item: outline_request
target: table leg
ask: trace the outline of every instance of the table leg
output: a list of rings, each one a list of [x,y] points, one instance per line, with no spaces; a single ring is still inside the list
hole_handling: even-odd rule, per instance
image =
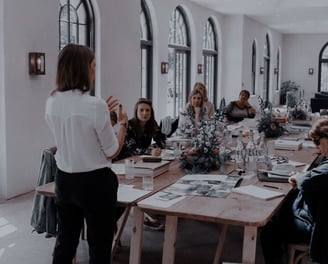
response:
[[[135,206],[134,209],[134,226],[133,226],[131,239],[130,246],[130,252],[129,263],[132,264],[140,264],[141,262],[142,241],[143,237],[143,232],[144,212],[143,213],[138,206]]]
[[[165,227],[164,241],[163,250],[162,264],[174,264],[175,256],[175,250],[177,233],[177,229],[178,217],[176,216],[166,216]]]
[[[214,264],[219,264],[221,259],[221,256],[225,240],[228,227],[228,225],[223,225],[222,228],[221,233],[220,231],[218,243],[215,256],[213,263]]]
[[[250,263],[254,264],[255,263],[256,255],[257,234],[257,227],[253,226],[245,226],[244,229],[244,237],[242,255],[242,263]]]
[[[131,206],[132,205],[128,205],[125,209],[121,222],[119,225],[117,232],[116,232],[112,246],[112,257],[115,256],[116,251],[118,247],[118,245],[126,223],[130,212]]]

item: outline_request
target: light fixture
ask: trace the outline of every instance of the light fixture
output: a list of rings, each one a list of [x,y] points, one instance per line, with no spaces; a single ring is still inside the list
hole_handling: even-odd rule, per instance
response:
[[[264,74],[264,67],[260,67],[260,74]]]
[[[278,68],[274,68],[274,74],[277,75],[279,71]]]
[[[197,66],[197,70],[198,74],[204,73],[203,72],[203,65],[202,64],[198,64]]]
[[[163,74],[167,74],[168,72],[168,62],[161,62],[161,73]]]
[[[308,74],[311,75],[313,75],[314,71],[314,69],[313,68],[309,68],[308,70]]]
[[[32,75],[45,75],[45,53],[34,52],[30,52],[28,55],[29,70],[29,74]]]

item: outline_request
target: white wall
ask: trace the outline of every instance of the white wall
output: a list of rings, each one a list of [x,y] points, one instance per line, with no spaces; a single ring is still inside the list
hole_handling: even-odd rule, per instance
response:
[[[5,95],[4,82],[5,84],[4,77],[4,53],[3,44],[4,46],[3,39],[4,41],[3,34],[3,29],[4,25],[3,16],[4,18],[3,11],[3,1],[0,1],[0,200],[3,193],[4,194],[7,186],[6,181],[6,142],[5,137],[6,139],[5,128]]]
[[[279,48],[282,44],[283,35],[250,18],[245,17],[244,23],[243,42],[243,77],[242,82],[245,86],[243,88],[251,91],[251,85],[252,45],[254,40],[256,40],[257,46],[257,50],[256,85],[256,94],[262,96],[263,84],[263,76],[265,75],[260,75],[259,72],[264,63],[263,54],[264,47],[266,34],[270,35],[269,36],[270,42],[270,81],[269,85],[270,89],[269,99],[272,103],[274,99],[274,92],[276,88],[276,79],[277,75],[274,74],[274,69],[277,65],[277,52]]]
[[[5,120],[1,119],[1,141],[5,138],[5,143],[1,145],[1,158],[1,193],[1,197],[11,197],[32,190],[35,184],[41,158],[42,149],[46,146],[51,144],[52,139],[44,122],[44,104],[50,90],[54,88],[55,58],[58,48],[58,20],[57,15],[58,5],[56,1],[33,0],[25,1],[18,1],[4,0],[1,17],[3,25],[3,31],[1,31],[3,62],[5,66],[1,72],[3,73],[1,95],[6,103],[0,105],[5,116]],[[32,78],[28,75],[27,58],[30,51],[46,52],[46,76]]]
[[[9,198],[19,194],[33,190],[38,174],[43,149],[53,144],[53,139],[44,120],[44,107],[46,99],[55,84],[55,75],[58,50],[58,1],[30,0],[2,0],[0,7],[0,110],[0,197]],[[160,74],[160,62],[167,61],[168,51],[169,20],[174,9],[180,4],[184,9],[191,27],[192,54],[190,83],[203,80],[202,74],[197,74],[196,64],[202,63],[202,39],[205,22],[211,16],[216,22],[219,38],[219,70],[219,88],[223,87],[217,94],[224,96],[228,101],[236,98],[240,90],[243,81],[248,82],[247,77],[250,65],[246,65],[249,56],[243,48],[244,43],[251,41],[243,40],[251,31],[254,36],[262,35],[264,30],[258,24],[254,30],[252,21],[251,26],[244,26],[244,16],[224,16],[185,0],[146,0],[149,5],[153,20],[154,40],[154,103],[157,120],[165,115],[167,95],[167,75]],[[139,24],[140,2],[128,0],[92,0],[97,18],[96,25],[96,36],[97,76],[96,85],[101,88],[96,93],[104,98],[112,95],[118,98],[126,108],[128,115],[132,116],[133,109],[140,90],[140,28]],[[32,78],[28,75],[27,56],[30,51],[46,52],[46,75]]]
[[[242,86],[242,61],[243,57],[242,55],[243,33],[243,29],[244,17],[239,15],[234,16],[225,16],[223,21],[222,30],[222,48],[223,52],[222,57],[222,95],[226,100],[227,103],[232,100],[236,100],[237,99]]]
[[[283,52],[282,70],[283,74],[282,77],[282,81],[290,80],[294,81],[300,85],[301,89],[304,89],[305,93],[305,98],[310,98],[314,96],[314,93],[318,91],[318,76],[319,54],[322,48],[328,41],[328,34],[312,34],[308,35],[304,34],[290,34],[284,36],[283,47],[284,47]],[[309,76],[308,72],[308,68],[314,68],[314,74]]]

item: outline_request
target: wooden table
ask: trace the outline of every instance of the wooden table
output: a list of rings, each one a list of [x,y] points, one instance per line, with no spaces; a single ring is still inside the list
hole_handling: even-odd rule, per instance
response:
[[[143,234],[143,222],[144,212],[149,212],[166,216],[164,241],[162,263],[166,264],[170,264],[174,263],[175,255],[175,247],[178,223],[179,218],[195,219],[195,220],[218,223],[223,225],[223,230],[221,234],[214,259],[214,263],[219,263],[226,233],[228,225],[243,226],[244,232],[242,254],[242,263],[255,263],[257,238],[258,229],[266,224],[279,209],[285,197],[276,198],[268,201],[233,193],[226,198],[216,198],[196,196],[189,196],[173,205],[167,208],[138,204],[134,211],[134,225],[130,248],[130,263],[141,263],[142,240]],[[276,151],[276,154],[285,156],[292,160],[307,163],[311,162],[314,158],[313,154],[315,149],[304,149],[300,151]],[[291,190],[291,185],[284,183],[269,183],[280,188],[278,189],[286,194]],[[253,178],[242,180],[242,185],[253,184],[263,187],[264,183],[258,181],[255,175]],[[169,172],[167,177],[170,177],[169,173],[181,173],[181,169],[177,169]]]
[[[180,164],[177,160],[173,160],[170,164],[169,170],[165,173],[158,176],[154,178],[154,189],[150,192],[133,200],[129,201],[122,201],[118,200],[118,205],[126,208],[122,218],[113,242],[112,249],[112,255],[115,255],[116,250],[122,233],[130,211],[132,207],[136,206],[137,202],[138,202],[150,196],[177,181],[180,177],[184,176],[184,172],[179,169]],[[36,186],[36,193],[49,197],[55,197],[55,186],[54,182],[50,182],[41,186]],[[142,189],[142,177],[136,177],[130,180],[126,179],[124,175],[118,175],[118,179],[120,184],[125,184],[132,185],[138,189]],[[134,157],[133,160],[139,160],[139,157]]]

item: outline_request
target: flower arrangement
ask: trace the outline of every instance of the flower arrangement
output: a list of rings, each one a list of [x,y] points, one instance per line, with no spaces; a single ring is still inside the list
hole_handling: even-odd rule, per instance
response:
[[[183,153],[180,159],[181,163],[181,167],[188,173],[194,174],[197,173],[207,173],[211,170],[219,169],[220,165],[219,152],[220,154],[220,145],[223,136],[224,124],[219,121],[216,117],[214,120],[208,121],[203,121],[195,136],[192,141],[192,148],[187,151]]]
[[[292,118],[292,119],[301,120],[306,120],[307,118],[307,114],[302,108],[300,105],[296,105],[298,106],[295,106],[293,110],[291,110],[290,114]]]
[[[258,125],[258,130],[261,134],[262,130],[267,138],[273,138],[278,137],[282,135],[284,131],[284,129],[276,119],[275,121],[272,117],[272,114],[270,114],[266,113],[261,119]]]
[[[261,110],[262,117],[258,125],[258,130],[261,134],[262,130],[267,138],[273,138],[278,137],[282,135],[284,131],[284,129],[277,120],[273,119],[272,110],[272,104],[269,102],[264,102],[262,98],[259,95],[259,102]]]

